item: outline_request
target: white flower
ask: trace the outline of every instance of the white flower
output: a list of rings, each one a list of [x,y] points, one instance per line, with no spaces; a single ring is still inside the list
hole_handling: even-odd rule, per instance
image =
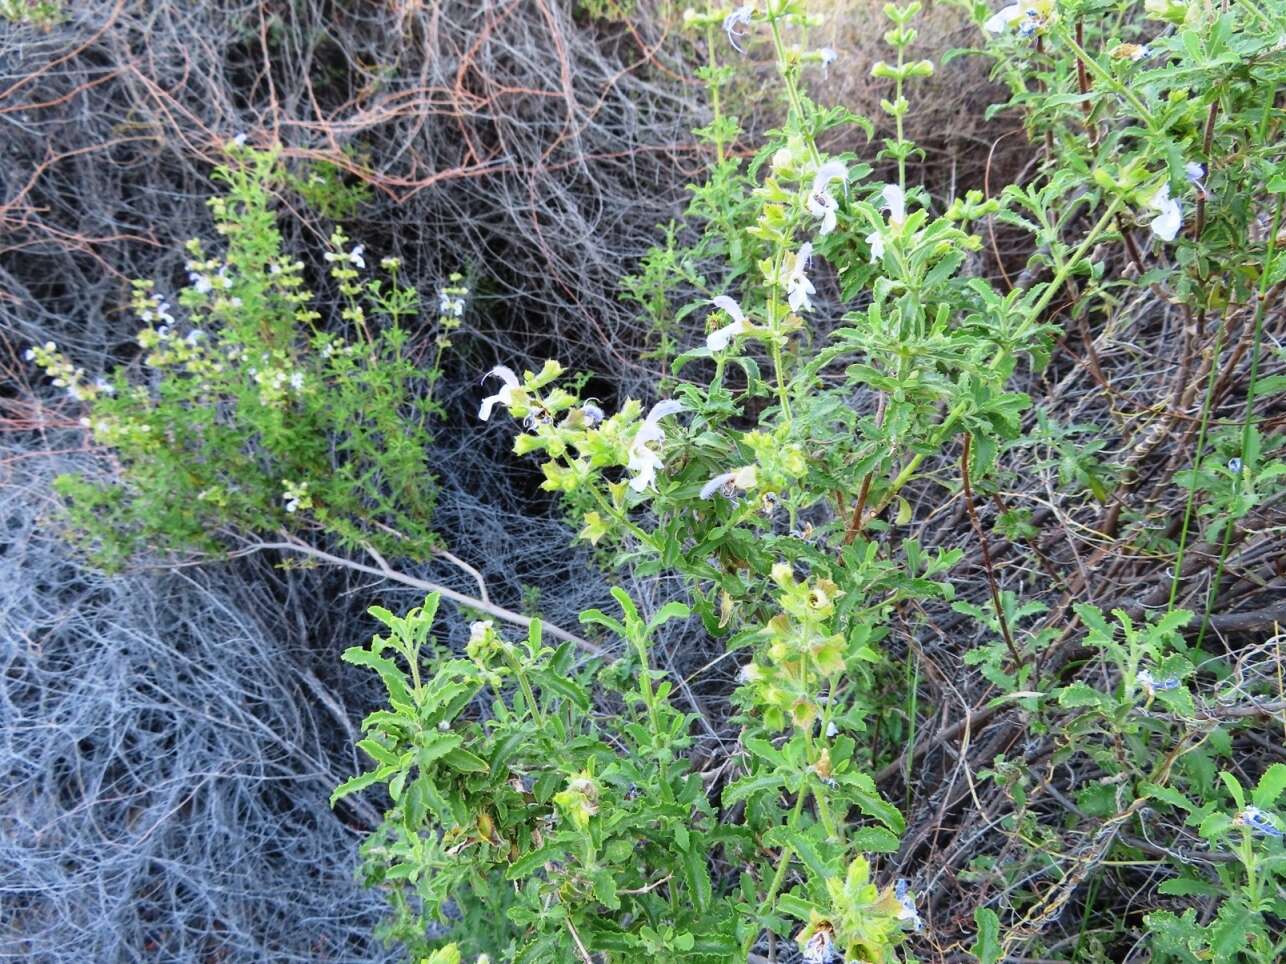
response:
[[[498,403],[508,406],[512,404],[513,392],[521,387],[519,380],[511,368],[503,365],[498,365],[485,374],[483,380],[493,377],[498,377],[504,383],[496,394],[484,398],[481,404],[478,417],[484,422],[489,420],[494,406]]]
[[[757,467],[754,463],[732,471],[723,473],[709,480],[700,491],[700,498],[709,499],[717,492],[721,492],[725,497],[731,499],[735,498],[737,490],[749,490],[757,487]]]
[[[305,380],[304,375],[300,372],[295,372],[290,376],[289,380],[291,387],[296,391],[300,391],[304,388]]]
[[[1241,473],[1243,466],[1242,459],[1233,457],[1227,464],[1227,467],[1232,474],[1237,475]]]
[[[185,340],[188,344],[194,346],[200,342],[205,337],[205,333],[200,329],[194,329],[186,336]]]
[[[744,49],[737,43],[738,39],[746,34],[745,28],[749,26],[753,13],[753,4],[745,4],[733,10],[723,21],[723,29],[733,47],[740,53],[744,53]]]
[[[793,269],[787,279],[787,295],[789,305],[792,311],[797,313],[803,310],[811,310],[812,306],[810,296],[815,293],[815,288],[805,274],[812,256],[812,244],[806,242],[801,247],[795,258]]]
[[[728,296],[722,295],[711,300],[711,304],[724,312],[733,319],[731,323],[707,335],[707,347],[712,352],[718,352],[726,349],[734,336],[746,333],[748,329],[747,322],[741,309],[735,300]]]
[[[889,211],[889,223],[895,227],[899,227],[906,221],[905,193],[898,184],[886,184],[882,192],[884,200],[884,210]]]
[[[34,361],[36,355],[34,347],[30,347],[24,351],[23,357],[27,361]]]
[[[470,625],[470,635],[469,642],[474,644],[479,643],[485,639],[486,635],[493,627],[493,622],[490,620],[473,621]]]
[[[817,193],[810,194],[807,207],[810,214],[822,222],[819,228],[819,236],[826,236],[836,228],[838,203],[829,190],[823,190]]]
[[[830,65],[838,59],[838,53],[833,48],[825,47],[819,50],[820,61],[825,75]]]
[[[641,493],[654,484],[657,470],[664,465],[657,452],[651,447],[652,443],[659,443],[665,440],[665,434],[659,423],[662,418],[684,411],[682,403],[676,400],[663,400],[654,405],[635,434],[630,446],[627,469],[636,474],[629,484],[634,491]]]
[[[832,721],[827,724],[825,733],[828,738],[832,738],[838,735],[839,729],[837,725]]]
[[[871,249],[870,262],[875,263],[881,261],[884,255],[884,241],[882,233],[878,230],[866,236],[866,241]]]
[[[203,274],[194,271],[189,273],[189,278],[195,291],[202,294],[207,294],[212,290],[213,285],[209,278]]]
[[[846,181],[848,174],[847,167],[839,160],[831,160],[819,167],[811,187],[807,206],[811,215],[822,220],[819,233],[823,237],[835,229],[838,203],[830,191],[829,186],[830,181],[837,179],[842,182]]]
[[[738,680],[743,684],[750,684],[760,681],[763,677],[762,669],[756,664],[752,662],[741,667],[738,673]]]
[[[1182,225],[1182,214],[1178,202],[1171,198],[1168,180],[1162,184],[1147,202],[1147,206],[1158,213],[1151,222],[1151,229],[1154,234],[1166,242],[1173,242]]]
[[[1003,8],[986,21],[984,29],[993,33],[1000,33],[1018,21],[1022,16],[1023,6],[1017,2]]]
[[[110,396],[117,394],[115,386],[104,377],[100,376],[94,381],[94,386],[96,390]]]
[[[1000,34],[1017,23],[1019,33],[1024,36],[1030,36],[1048,23],[1047,12],[1051,4],[1038,0],[1025,0],[1021,2],[1007,5],[986,21],[983,28],[992,33]]]
[[[439,311],[441,315],[457,318],[462,316],[464,309],[464,298],[455,296],[443,288],[439,293]]]
[[[232,143],[238,147],[245,147],[247,140],[247,135],[244,131],[235,135],[232,139]]]
[[[737,474],[734,470],[717,475],[706,482],[700,491],[700,498],[704,500],[712,498],[715,493],[722,491],[726,497],[731,497],[735,492],[734,480]]]

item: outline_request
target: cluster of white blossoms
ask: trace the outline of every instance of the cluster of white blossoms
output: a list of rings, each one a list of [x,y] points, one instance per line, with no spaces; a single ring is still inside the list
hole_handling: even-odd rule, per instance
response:
[[[655,404],[638,426],[628,445],[626,467],[633,475],[629,483],[630,488],[640,493],[654,486],[657,473],[664,465],[658,450],[667,437],[660,420],[684,410],[682,403],[676,400],[664,400]],[[512,411],[517,408],[525,415],[529,427],[549,420],[547,415],[523,412],[528,402],[526,390],[515,372],[507,366],[497,365],[487,372],[483,380],[498,378],[502,384],[495,393],[484,398],[479,407],[478,418],[484,422],[489,420],[496,405],[501,405]],[[591,401],[581,405],[579,411],[586,427],[592,429],[604,421],[605,415],[601,407]]]
[[[217,290],[230,290],[234,284],[233,279],[227,275],[227,265],[220,265],[215,273],[210,273],[211,267],[211,262],[197,261],[187,261],[188,276],[193,290],[200,294],[208,294]]]
[[[438,294],[439,314],[446,318],[460,319],[464,313],[465,302],[468,292],[468,288],[441,288]]]
[[[838,201],[833,192],[832,185],[837,180],[842,186],[847,182],[848,168],[843,162],[833,159],[818,165],[807,194],[805,204],[808,213],[819,221],[818,236],[823,237],[834,231],[837,225]],[[795,254],[789,256],[789,265],[785,271],[784,281],[788,304],[792,312],[811,310],[815,287],[807,275],[813,253],[812,242],[805,242]],[[726,294],[711,299],[710,303],[731,319],[729,323],[709,333],[706,340],[708,350],[713,353],[725,351],[736,336],[752,333],[755,329],[736,300]],[[783,151],[783,164],[788,162],[787,152]]]
[[[116,387],[102,376],[89,383],[84,369],[73,365],[58,349],[55,342],[48,341],[41,345],[34,345],[24,351],[24,359],[37,365],[51,378],[55,386],[64,389],[69,397],[76,401],[91,401],[100,394],[115,395]]]

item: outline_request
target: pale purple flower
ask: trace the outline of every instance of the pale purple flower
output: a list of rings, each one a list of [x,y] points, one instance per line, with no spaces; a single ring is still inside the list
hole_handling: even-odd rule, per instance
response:
[[[1204,166],[1195,162],[1189,162],[1185,164],[1185,173],[1188,180],[1199,190],[1202,195],[1206,195],[1206,188],[1204,182],[1205,173],[1206,173]]]
[[[605,419],[605,413],[598,405],[592,402],[586,402],[581,407],[581,412],[587,425],[592,428],[600,424]]]
[[[1156,680],[1146,668],[1138,672],[1136,680],[1150,696],[1158,692],[1168,691],[1176,689],[1180,686],[1180,680],[1175,675]]]
[[[1277,827],[1272,817],[1264,811],[1254,806],[1250,806],[1243,809],[1237,816],[1237,821],[1250,829],[1253,833],[1257,833],[1278,838],[1286,837],[1286,833]]]
[[[843,960],[843,954],[835,948],[832,930],[828,927],[821,927],[805,943],[802,950],[802,959],[805,964],[834,964]]]
[[[915,931],[920,931],[923,927],[923,922],[916,908],[914,898],[908,891],[908,885],[906,880],[898,879],[895,885],[895,898],[900,904],[898,919],[903,922],[910,923]]]

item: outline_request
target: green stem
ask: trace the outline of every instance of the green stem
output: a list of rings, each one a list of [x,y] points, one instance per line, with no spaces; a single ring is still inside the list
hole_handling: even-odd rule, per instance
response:
[[[1152,133],[1159,133],[1155,118],[1136,94],[1100,65],[1075,39],[1065,26],[1059,26],[1059,37],[1072,48],[1087,68],[1099,82],[1126,100]]]
[[[768,890],[756,913],[756,921],[770,910],[774,900],[783,883],[791,862],[792,849],[787,845],[782,846],[777,868]],[[803,805],[808,793],[802,786],[788,822],[789,826],[795,824],[802,812]],[[747,958],[759,934],[758,927],[747,936],[742,945],[741,957]]]

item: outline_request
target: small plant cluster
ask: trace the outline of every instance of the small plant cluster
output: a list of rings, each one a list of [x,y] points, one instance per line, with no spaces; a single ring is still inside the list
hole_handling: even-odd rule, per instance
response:
[[[1119,3],[1028,3],[974,12],[1034,141],[1049,150],[1042,176],[989,197],[974,191],[941,205],[907,177],[918,150],[903,134],[907,86],[936,68],[912,55],[919,4],[886,5],[892,58],[872,71],[892,88],[883,106],[895,131],[874,157],[890,177],[872,182],[873,164],[823,150],[828,133],[867,122],[809,100],[802,79],[839,56],[804,42],[816,19],[794,0],[688,12],[712,52],[705,79],[715,116],[698,134],[714,148],[710,179],[694,189],[695,238],[673,226],[625,291],[655,319],[670,376],[661,402],[623,401],[614,413],[577,392],[556,360],[523,374],[499,365],[478,417],[504,409],[523,424],[514,453],[539,458],[545,490],[562,494],[586,541],[636,574],[681,574],[692,614],[736,659],[736,745],[697,794],[681,759],[686,722],[653,687],[644,620],[621,592],[624,622],[586,615],[632,645],[626,665],[581,670],[579,698],[530,680],[559,658],[503,642],[490,705],[468,724],[478,775],[419,769],[456,786],[450,813],[414,810],[399,782],[390,822],[365,850],[372,881],[417,875],[398,902],[403,936],[424,933],[408,894],[442,921],[453,898],[508,908],[505,939],[462,925],[460,948],[525,960],[746,959],[763,938],[793,940],[804,961],[890,961],[925,924],[912,885],[880,874],[880,857],[905,847],[906,818],[877,788],[870,727],[879,719],[893,743],[915,739],[915,681],[884,650],[898,614],[939,601],[994,633],[995,641],[966,655],[991,685],[993,705],[1019,705],[1037,732],[1060,734],[1050,765],[1092,766],[1100,778],[1076,799],[1077,814],[1098,824],[1078,845],[1029,806],[1030,770],[998,754],[982,774],[1010,803],[1003,830],[1030,850],[1000,866],[979,858],[965,873],[979,880],[1048,873],[1050,854],[1074,848],[1077,864],[1050,888],[1013,896],[1006,924],[992,907],[976,907],[973,956],[990,961],[1035,940],[1107,855],[1134,858],[1130,834],[1164,808],[1211,848],[1235,848],[1214,879],[1196,877],[1177,857],[1157,899],[1205,894],[1217,899],[1212,922],[1160,908],[1146,915],[1146,939],[1159,959],[1272,960],[1282,953],[1281,764],[1269,768],[1249,797],[1226,768],[1232,733],[1193,688],[1197,676],[1221,671],[1179,632],[1197,618],[1176,606],[1139,625],[1122,611],[1114,627],[1092,606],[1077,606],[1072,623],[1104,688],[1066,678],[1047,659],[1069,626],[1023,627],[1048,607],[992,585],[987,604],[957,600],[951,575],[962,550],[928,550],[900,534],[915,512],[905,493],[945,465],[988,557],[975,503],[1003,480],[1005,456],[1084,430],[1059,424],[1011,385],[1022,371],[1046,366],[1061,332],[1054,315],[1101,317],[1131,290],[1150,289],[1200,319],[1246,304],[1257,358],[1265,294],[1280,284],[1281,172],[1270,105],[1283,67],[1273,56],[1278,11],[1184,5],[1181,28],[1137,44],[1131,38],[1178,13]],[[1208,438],[1209,405],[1202,412],[1197,467],[1175,477],[1189,492],[1179,538],[1154,548],[1182,559],[1192,524],[1214,541],[1281,486],[1280,440],[1263,440],[1247,406],[1245,421]],[[718,100],[735,67],[718,65],[713,52],[760,42],[771,42],[787,112],[783,127],[747,168],[728,149],[740,132]],[[595,692],[614,692],[621,705],[594,724],[615,734],[594,767],[565,749],[555,773],[530,785],[493,763],[515,712],[530,714],[517,743],[548,770],[547,726],[576,747],[577,708]],[[380,769],[358,780],[405,781],[432,715],[411,703],[399,718],[371,717]],[[976,273],[984,224],[1026,232],[1034,248],[1021,284],[1002,290]],[[1100,503],[1132,484],[1131,471],[1061,445],[1062,472]],[[996,524],[1017,540],[1036,535],[1028,514],[1006,509]],[[1108,276],[1102,250],[1124,245],[1134,274]],[[705,318],[707,334],[695,347],[682,344],[686,317]],[[477,629],[470,657],[491,646],[491,629]],[[702,298],[672,309],[671,292],[696,290]],[[887,712],[901,681],[909,713]],[[464,866],[476,874],[462,899]]]
[[[66,17],[62,0],[0,0],[0,17],[16,24],[29,24],[47,31],[61,23]]]
[[[346,546],[369,546],[404,557],[425,558],[435,544],[430,522],[436,492],[427,458],[436,370],[411,362],[407,321],[419,312],[416,292],[401,283],[396,259],[379,262],[383,277],[372,277],[365,250],[336,228],[324,260],[340,300],[341,335],[324,326],[319,298],[306,287],[304,262],[283,255],[271,193],[288,182],[277,154],[232,142],[228,162],[214,173],[227,189],[209,204],[224,250],[212,253],[199,239],[188,242],[188,277],[173,298],[154,280],[135,281],[131,306],[140,322],[137,362],[92,378],[49,342],[27,353],[86,412],[79,422],[115,459],[120,471],[106,482],[80,476],[60,476],[57,490],[68,500],[70,533],[102,564],[114,569],[143,550],[225,552],[244,534],[327,534]],[[447,319],[456,325],[468,290],[453,287]]]

